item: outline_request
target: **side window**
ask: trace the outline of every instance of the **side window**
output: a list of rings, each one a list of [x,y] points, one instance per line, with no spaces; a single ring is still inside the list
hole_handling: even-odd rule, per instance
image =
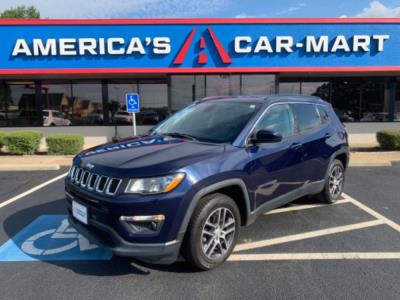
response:
[[[277,104],[268,109],[268,110],[260,120],[256,126],[256,130],[271,130],[280,132],[284,138],[290,136],[294,134],[294,125],[292,112],[288,104]]]
[[[312,104],[307,104],[295,103],[297,104],[292,104],[292,108],[297,122],[298,128],[300,131],[304,131],[312,129],[317,127],[321,125],[321,120],[316,108],[316,106]]]
[[[329,116],[326,110],[323,106],[319,105],[317,105],[317,109],[321,118],[322,125],[323,124],[324,124],[328,122],[329,120]]]

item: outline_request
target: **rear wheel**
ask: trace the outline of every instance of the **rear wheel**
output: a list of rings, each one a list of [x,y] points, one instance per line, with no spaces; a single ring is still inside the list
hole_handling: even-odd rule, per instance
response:
[[[319,200],[324,203],[334,203],[338,200],[342,193],[344,185],[345,177],[345,170],[343,165],[340,160],[334,159],[331,164],[330,163],[328,174],[325,181],[324,189],[318,195]]]
[[[223,194],[215,193],[201,199],[194,212],[184,239],[182,249],[182,254],[189,263],[203,270],[209,270],[221,264],[228,258],[236,244],[240,226],[240,215],[239,210],[235,202],[229,197]]]

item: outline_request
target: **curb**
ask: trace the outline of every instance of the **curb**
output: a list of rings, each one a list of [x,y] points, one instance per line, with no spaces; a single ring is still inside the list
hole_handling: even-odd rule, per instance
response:
[[[385,167],[392,166],[392,163],[390,162],[357,162],[351,163],[350,161],[349,166],[350,167]]]
[[[15,165],[11,164],[9,165],[1,165],[0,167],[0,171],[42,171],[59,170],[61,165],[57,164],[27,164]]]

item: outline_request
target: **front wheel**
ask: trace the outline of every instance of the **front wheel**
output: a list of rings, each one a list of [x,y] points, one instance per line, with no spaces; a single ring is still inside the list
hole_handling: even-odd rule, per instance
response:
[[[182,254],[188,262],[200,269],[207,270],[214,268],[224,262],[230,255],[237,241],[240,225],[240,212],[235,202],[229,197],[223,194],[216,193],[207,196],[201,199],[194,212],[184,239],[182,249]]]
[[[341,161],[335,158],[329,166],[329,170],[325,182],[324,189],[318,195],[319,200],[324,203],[328,203],[329,204],[334,203],[338,200],[342,193],[344,187],[345,175],[345,170],[343,165]]]

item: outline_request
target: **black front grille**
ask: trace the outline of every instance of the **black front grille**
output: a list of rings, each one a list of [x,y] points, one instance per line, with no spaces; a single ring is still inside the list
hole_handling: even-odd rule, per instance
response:
[[[94,173],[79,167],[73,166],[70,170],[68,174],[68,178],[74,185],[79,186],[88,190],[97,192],[98,194],[114,195],[117,193],[120,186],[122,182],[122,179],[114,178],[107,176]]]

